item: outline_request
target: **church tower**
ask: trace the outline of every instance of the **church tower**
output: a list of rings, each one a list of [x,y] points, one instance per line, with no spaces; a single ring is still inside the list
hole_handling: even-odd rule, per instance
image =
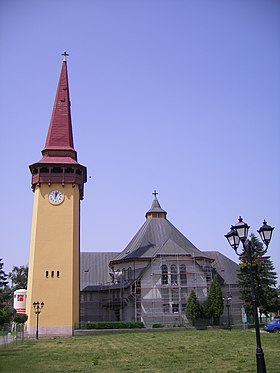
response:
[[[86,182],[86,168],[77,162],[77,153],[74,147],[71,118],[69,89],[66,57],[68,53],[65,52],[51,119],[44,149],[42,151],[42,159],[29,167],[32,175],[32,186],[34,197],[30,249],[28,285],[27,293],[28,333],[34,336],[36,329],[36,318],[33,302],[43,302],[44,306],[39,319],[39,334],[50,335],[72,335],[74,328],[79,327],[79,298],[80,234],[80,202],[83,198],[84,183]]]

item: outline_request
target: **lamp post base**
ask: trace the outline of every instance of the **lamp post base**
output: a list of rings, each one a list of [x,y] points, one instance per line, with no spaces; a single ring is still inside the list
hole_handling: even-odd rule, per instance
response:
[[[257,369],[257,373],[266,373],[266,367],[265,363],[264,354],[262,348],[260,348],[258,347],[256,351],[256,357]]]

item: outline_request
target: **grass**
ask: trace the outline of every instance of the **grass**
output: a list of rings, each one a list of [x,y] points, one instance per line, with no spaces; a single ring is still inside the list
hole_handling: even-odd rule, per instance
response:
[[[0,373],[54,373],[58,372],[113,373],[127,372],[140,373],[144,372],[153,373],[176,373],[180,372],[189,373],[256,373],[255,350],[255,333],[251,330],[203,330],[201,331],[189,331],[130,333],[113,333],[63,338],[28,340],[0,348]],[[280,334],[262,334],[262,343],[265,354],[267,373],[280,373],[280,361],[279,357],[280,345]]]

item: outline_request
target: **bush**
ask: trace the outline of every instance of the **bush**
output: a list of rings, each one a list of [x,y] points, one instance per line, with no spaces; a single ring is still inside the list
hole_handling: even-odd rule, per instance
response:
[[[29,316],[23,313],[16,313],[13,317],[13,321],[17,323],[18,324],[23,324],[27,321],[28,317]]]
[[[116,322],[89,322],[83,325],[82,326],[83,329],[137,329],[144,328],[144,324],[141,322],[125,322],[120,321]]]
[[[4,324],[9,324],[12,319],[14,311],[10,306],[6,305],[4,307],[0,308],[0,330]]]
[[[202,315],[202,308],[199,302],[194,290],[192,290],[189,297],[186,309],[186,315],[188,320],[191,320],[193,325],[194,325],[195,320],[198,320]]]
[[[152,325],[152,328],[163,328],[164,326],[165,325],[158,323],[156,323]]]

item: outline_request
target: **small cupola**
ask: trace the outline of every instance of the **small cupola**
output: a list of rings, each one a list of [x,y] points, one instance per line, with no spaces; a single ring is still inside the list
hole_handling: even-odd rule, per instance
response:
[[[161,208],[160,204],[157,198],[157,194],[156,189],[152,194],[154,195],[154,199],[152,203],[152,205],[149,211],[147,211],[146,216],[145,214],[146,219],[158,218],[162,218],[166,219],[167,212]]]

